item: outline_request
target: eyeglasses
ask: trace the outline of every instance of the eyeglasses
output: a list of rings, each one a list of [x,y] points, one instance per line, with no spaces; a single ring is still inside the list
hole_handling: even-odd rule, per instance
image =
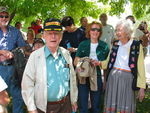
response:
[[[101,29],[99,28],[91,28],[91,31],[94,31],[101,32]]]
[[[0,15],[0,18],[9,18],[9,16],[6,16]]]

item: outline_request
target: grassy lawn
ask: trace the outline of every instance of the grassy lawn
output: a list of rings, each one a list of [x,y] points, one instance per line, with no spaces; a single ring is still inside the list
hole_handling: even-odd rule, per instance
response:
[[[148,89],[145,94],[145,100],[144,98],[143,102],[137,102],[137,106],[136,109],[137,107],[137,112],[135,113],[150,113],[150,89]]]

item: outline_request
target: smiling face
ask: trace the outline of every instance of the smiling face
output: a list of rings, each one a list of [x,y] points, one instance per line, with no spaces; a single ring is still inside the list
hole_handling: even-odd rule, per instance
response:
[[[0,27],[4,27],[8,25],[9,21],[10,17],[9,19],[9,14],[6,12],[1,12],[0,15]]]
[[[119,41],[120,40],[125,40],[123,39],[128,38],[128,36],[126,32],[124,27],[121,25],[120,25],[116,27],[116,35]]]
[[[62,31],[44,31],[43,34],[43,36],[46,42],[47,47],[50,49],[57,48],[58,47],[60,42],[62,38]]]
[[[99,40],[99,37],[101,33],[101,27],[97,24],[93,24],[90,29],[90,37],[91,41],[95,41],[94,42]]]

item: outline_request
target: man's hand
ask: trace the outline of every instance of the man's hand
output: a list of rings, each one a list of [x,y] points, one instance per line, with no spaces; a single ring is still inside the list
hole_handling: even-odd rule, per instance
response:
[[[76,112],[78,107],[76,103],[75,103],[73,104],[72,105],[72,111],[75,112]]]
[[[100,66],[100,61],[95,60],[91,60],[91,64],[94,66]]]
[[[0,104],[6,106],[10,101],[8,94],[5,90],[1,92],[0,93]]]
[[[13,53],[7,50],[0,50],[0,57],[1,55],[0,60],[2,61],[7,60],[13,58]]]

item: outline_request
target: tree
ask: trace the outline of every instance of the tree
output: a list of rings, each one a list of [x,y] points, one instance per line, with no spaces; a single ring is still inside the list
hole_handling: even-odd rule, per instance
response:
[[[61,18],[66,15],[72,16],[76,21],[76,22],[79,21],[80,17],[83,16],[90,16],[94,18],[97,18],[98,14],[99,16],[100,11],[95,3],[91,2],[87,2],[83,0],[0,0],[0,3],[1,5],[9,7],[11,14],[11,18],[13,19],[13,23],[15,21],[21,21],[19,20],[26,22],[24,23],[28,23],[36,19],[36,18],[40,18],[44,19],[48,17],[52,17]]]
[[[132,10],[135,17],[140,18],[150,13],[150,8],[148,5],[150,4],[150,0],[99,0],[92,2],[92,0],[91,1],[83,0],[0,0],[0,3],[1,5],[9,7],[11,14],[11,19],[13,19],[12,23],[18,21],[22,21],[28,24],[37,18],[46,19],[44,18],[52,17],[61,18],[66,15],[72,16],[75,20],[75,23],[79,22],[79,19],[83,16],[89,16],[93,18],[97,18],[101,12],[107,11],[111,15],[119,15],[124,12],[125,8],[125,5],[130,2],[132,5]],[[103,3],[105,6],[106,4],[110,6],[110,9],[102,9],[96,4],[101,3]]]

